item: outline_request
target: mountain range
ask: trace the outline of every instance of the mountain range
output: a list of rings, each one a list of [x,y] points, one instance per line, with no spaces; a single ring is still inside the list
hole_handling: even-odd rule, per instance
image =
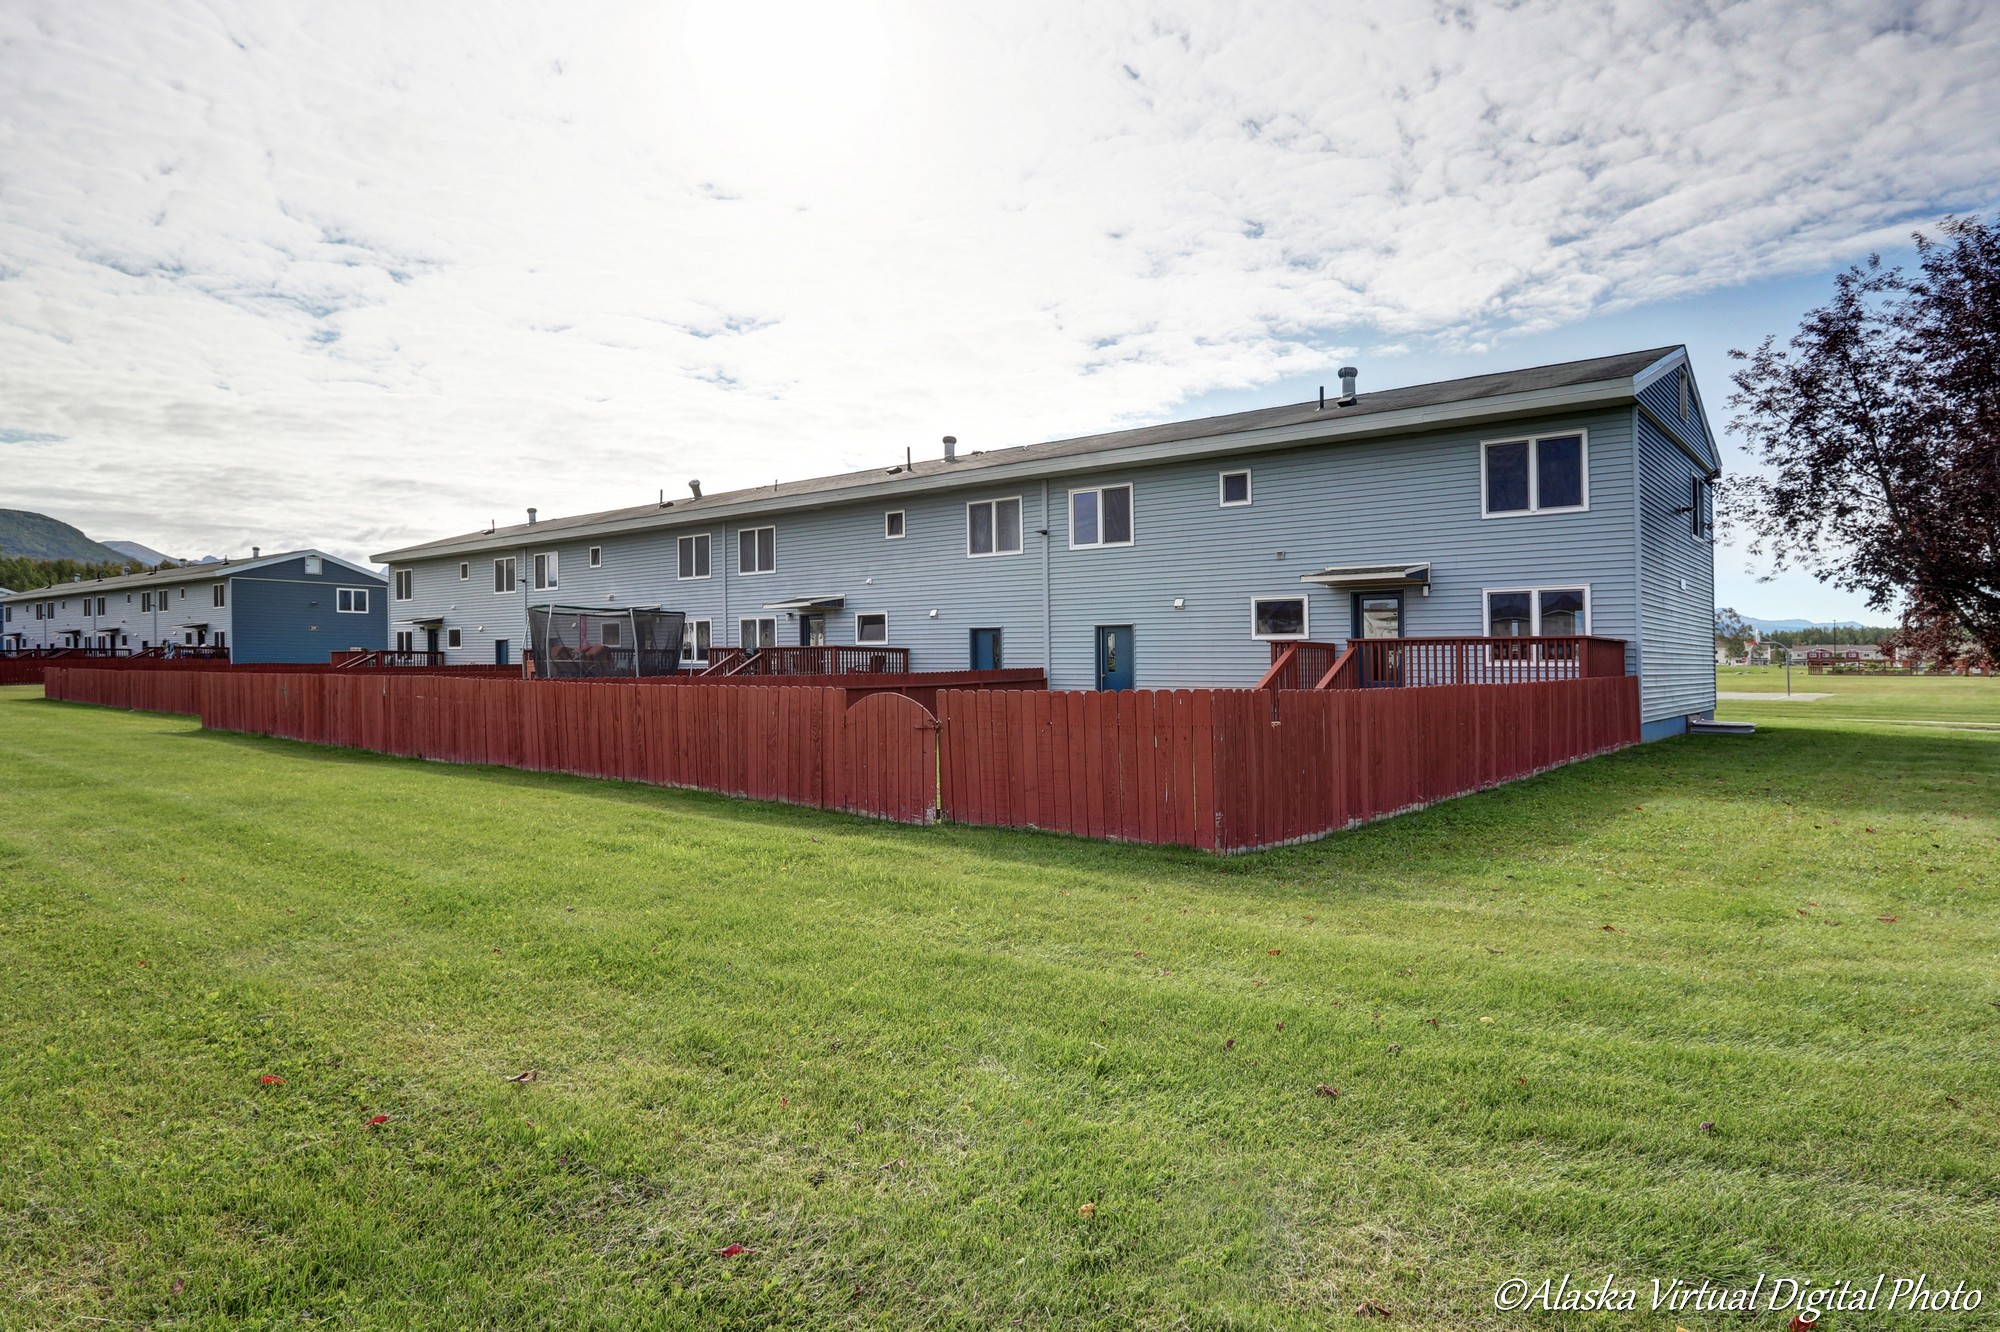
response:
[[[0,554],[38,560],[72,560],[93,563],[117,563],[129,561],[130,557],[90,538],[74,526],[37,512],[0,508]]]
[[[1820,628],[1865,628],[1872,627],[1857,621],[1847,620],[1831,621],[1803,619],[1765,619],[1749,616],[1741,616],[1743,622],[1763,633],[1797,631]]]

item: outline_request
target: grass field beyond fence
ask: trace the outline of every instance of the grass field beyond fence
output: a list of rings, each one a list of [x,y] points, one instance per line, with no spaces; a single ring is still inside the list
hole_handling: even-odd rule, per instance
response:
[[[1693,1313],[1591,1319],[1496,1313],[1492,1291],[1508,1276],[1634,1281],[1800,1275],[1822,1282],[1921,1272],[1986,1288],[1986,1309],[1952,1323],[1836,1314],[1828,1328],[1978,1325],[2000,1302],[2000,688],[1990,681],[1805,677],[1794,687],[1833,699],[1723,703],[1760,732],[1647,745],[1300,848],[1235,859],[964,828],[920,830],[708,796],[541,774],[443,766],[198,730],[191,720],[44,702],[32,688],[0,694],[0,1326],[1010,1327],[1746,1327],[1741,1316]],[[1723,675],[1722,689],[1770,692],[1772,674]]]

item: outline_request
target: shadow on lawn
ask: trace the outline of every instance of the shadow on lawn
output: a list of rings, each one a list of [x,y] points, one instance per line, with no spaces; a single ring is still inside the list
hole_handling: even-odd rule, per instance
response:
[[[1374,871],[1391,858],[1404,870],[1462,872],[1467,857],[1539,859],[1589,839],[1639,806],[1690,796],[1843,813],[1859,809],[1915,815],[1941,814],[1982,798],[2000,779],[2000,742],[1965,733],[1898,733],[1774,726],[1751,737],[1686,737],[1628,749],[1293,847],[1217,858],[1188,848],[1102,842],[1058,834],[948,824],[930,829],[696,790],[486,766],[428,763],[438,780],[512,787],[710,818],[791,835],[831,832],[890,843],[920,853],[965,855],[1070,872],[1196,883]],[[422,760],[236,733],[193,730],[174,737],[210,745],[302,751],[319,763],[358,768],[426,763]]]

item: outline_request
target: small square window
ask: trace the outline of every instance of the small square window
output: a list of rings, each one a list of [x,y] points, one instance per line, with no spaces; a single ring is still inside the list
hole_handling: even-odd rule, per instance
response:
[[[885,539],[902,539],[905,535],[905,512],[900,510],[886,512],[884,516],[884,533]]]
[[[1252,501],[1251,482],[1251,472],[1238,471],[1220,473],[1220,504],[1225,507],[1250,505]]]
[[[305,576],[320,576],[323,571],[323,562],[321,557],[317,555],[307,555],[303,562]]]
[[[1308,611],[1306,598],[1302,596],[1280,596],[1253,599],[1252,606],[1253,617],[1252,638],[1268,640],[1303,639],[1308,637]]]
[[[887,616],[882,613],[864,613],[856,615],[855,626],[855,642],[860,645],[886,645],[888,641]]]
[[[602,564],[602,554],[601,547],[593,546],[588,549],[587,565],[591,568],[599,568]]]
[[[459,649],[463,647],[462,636],[462,630],[458,628],[451,628],[446,630],[446,647],[452,649]]]

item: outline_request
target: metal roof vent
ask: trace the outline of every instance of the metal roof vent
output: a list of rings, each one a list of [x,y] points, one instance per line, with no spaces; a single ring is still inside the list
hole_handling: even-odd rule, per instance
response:
[[[261,558],[261,547],[253,546],[253,559]]]
[[[697,479],[688,481],[688,485],[694,498],[699,500],[702,496],[701,482]]]
[[[527,509],[527,521],[528,525],[535,525],[537,521],[537,516],[538,510],[532,506]]]
[[[1357,367],[1340,367],[1337,373],[1341,381],[1341,397],[1338,404],[1342,406],[1353,405],[1357,399],[1356,384],[1358,373]]]
[[[943,437],[943,454],[945,462],[955,462],[957,441],[955,436],[948,435]]]

